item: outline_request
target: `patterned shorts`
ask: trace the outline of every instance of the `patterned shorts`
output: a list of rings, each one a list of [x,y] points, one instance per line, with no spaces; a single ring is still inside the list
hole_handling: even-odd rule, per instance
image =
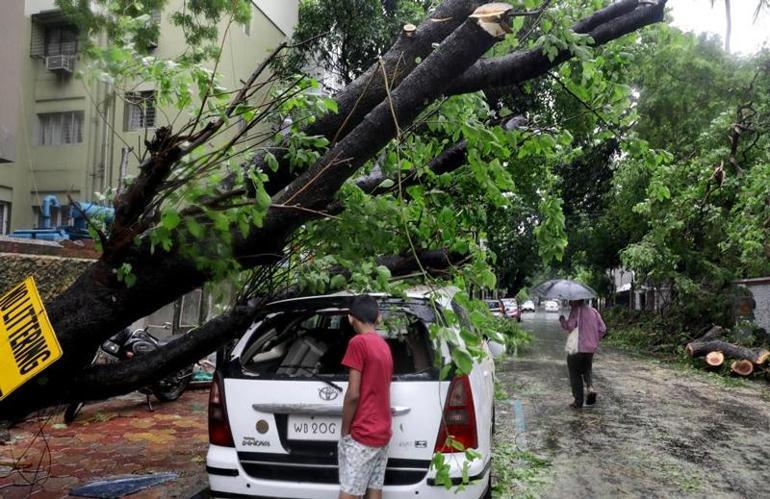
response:
[[[365,494],[367,489],[373,489],[382,490],[387,461],[388,447],[369,447],[356,441],[348,434],[340,439],[338,446],[339,468],[339,478],[342,491],[348,495],[361,496]]]

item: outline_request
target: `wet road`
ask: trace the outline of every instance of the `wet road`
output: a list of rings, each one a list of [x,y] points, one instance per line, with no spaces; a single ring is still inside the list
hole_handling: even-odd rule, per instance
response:
[[[768,497],[767,474],[770,467],[770,391],[761,383],[736,386],[696,371],[688,371],[604,348],[595,356],[594,377],[600,400],[596,407],[575,411],[567,407],[571,401],[564,349],[565,334],[559,327],[556,314],[525,314],[522,326],[536,333],[533,347],[519,358],[505,361],[497,367],[500,385],[511,399],[497,401],[497,446],[512,442],[552,462],[547,484],[529,492],[537,496],[553,498],[646,497]]]

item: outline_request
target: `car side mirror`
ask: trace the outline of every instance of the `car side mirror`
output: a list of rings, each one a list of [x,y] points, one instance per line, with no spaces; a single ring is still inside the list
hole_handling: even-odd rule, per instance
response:
[[[491,354],[494,359],[501,357],[505,353],[506,349],[505,345],[496,341],[490,340],[488,343],[489,349]]]

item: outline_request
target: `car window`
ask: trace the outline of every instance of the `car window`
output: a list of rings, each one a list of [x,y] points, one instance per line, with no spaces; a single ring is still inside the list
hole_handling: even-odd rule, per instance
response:
[[[256,339],[244,348],[241,363],[245,371],[280,377],[308,377],[319,374],[344,375],[348,372],[341,364],[348,343],[355,333],[349,323],[346,312],[340,311],[309,313],[300,314],[293,312],[280,313],[259,326],[252,337]],[[424,371],[432,366],[433,352],[427,328],[422,320],[403,310],[383,309],[382,314],[383,319],[375,331],[385,339],[390,347],[394,363],[394,374],[408,374]]]

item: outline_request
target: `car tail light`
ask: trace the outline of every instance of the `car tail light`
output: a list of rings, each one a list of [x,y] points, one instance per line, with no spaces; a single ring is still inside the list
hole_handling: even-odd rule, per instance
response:
[[[224,387],[223,380],[217,371],[212,382],[210,392],[208,412],[209,442],[214,445],[229,447],[235,447],[231,431],[228,420],[224,396]]]
[[[435,452],[446,453],[457,452],[461,449],[454,448],[449,441],[449,437],[458,442],[466,449],[478,448],[478,444],[475,413],[470,382],[467,375],[454,377],[450,385],[445,406],[441,425],[435,447]]]

